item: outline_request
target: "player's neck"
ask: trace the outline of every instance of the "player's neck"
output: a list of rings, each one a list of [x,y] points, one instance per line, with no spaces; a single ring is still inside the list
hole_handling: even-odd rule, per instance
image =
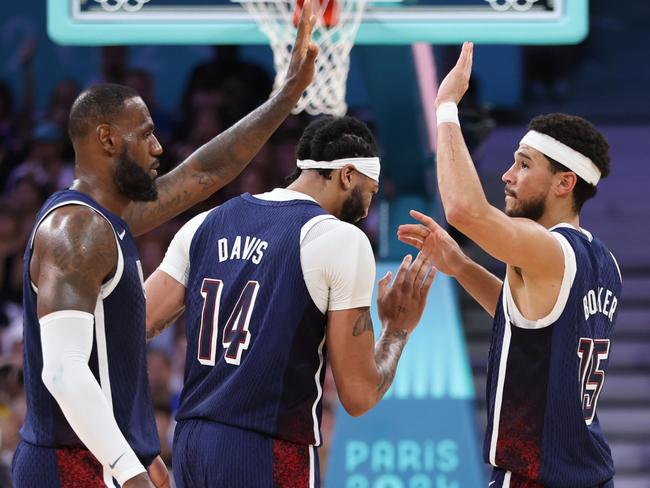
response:
[[[340,203],[330,192],[322,176],[318,175],[310,175],[302,174],[299,178],[289,185],[287,189],[305,194],[314,199],[324,210],[333,215],[336,215],[340,208]]]
[[[579,214],[570,209],[559,208],[557,209],[548,209],[538,221],[538,223],[548,229],[562,223],[566,223],[576,228],[580,228],[579,218]]]
[[[70,188],[85,194],[90,197],[103,207],[116,215],[121,216],[129,203],[128,199],[120,194],[111,178],[109,178],[105,175],[82,169],[77,165],[75,173],[75,179]]]

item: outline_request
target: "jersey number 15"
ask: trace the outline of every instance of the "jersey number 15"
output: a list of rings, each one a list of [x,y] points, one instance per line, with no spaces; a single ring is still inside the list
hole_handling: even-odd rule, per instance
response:
[[[249,347],[251,335],[249,331],[249,324],[260,284],[256,281],[248,281],[241,293],[223,329],[221,340],[221,344],[224,350],[224,360],[229,364],[236,365],[240,364],[243,351]],[[214,366],[216,357],[221,296],[223,285],[222,280],[205,278],[202,284],[201,293],[203,297],[203,306],[198,345],[198,360],[202,365]]]
[[[577,354],[580,359],[580,366],[579,377],[581,388],[581,397],[583,412],[586,424],[591,425],[595,416],[598,399],[602,389],[605,376],[605,372],[601,366],[601,362],[609,357],[610,339],[602,339],[580,338]]]

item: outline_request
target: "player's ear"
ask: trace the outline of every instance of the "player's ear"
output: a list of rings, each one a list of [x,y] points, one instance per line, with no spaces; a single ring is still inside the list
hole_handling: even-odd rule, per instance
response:
[[[104,150],[111,155],[114,155],[118,150],[118,136],[115,130],[111,125],[107,124],[99,124],[95,130],[97,139],[99,143]]]
[[[564,197],[571,194],[574,189],[577,182],[577,175],[571,171],[561,172],[557,173],[557,178],[555,186],[555,192],[558,197]]]
[[[350,165],[345,165],[341,170],[339,176],[341,184],[344,190],[349,190],[352,185],[352,176],[355,170],[354,166]]]

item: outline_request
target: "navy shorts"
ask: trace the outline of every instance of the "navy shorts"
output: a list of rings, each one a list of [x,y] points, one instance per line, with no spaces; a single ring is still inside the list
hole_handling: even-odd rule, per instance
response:
[[[510,474],[509,482],[505,484],[504,483],[507,471],[500,468],[493,468],[491,479],[488,485],[489,488],[545,488],[540,484],[523,478],[511,473]],[[589,488],[614,488],[614,483],[612,479],[599,485]]]
[[[265,436],[259,433],[208,421],[196,420],[184,420],[178,422],[175,429],[173,453],[173,475],[177,488],[320,488],[320,482],[317,449],[312,446],[296,444]]]
[[[12,465],[12,476],[14,488],[106,488],[102,466],[86,448],[80,447],[69,447],[55,448],[36,446],[21,440],[14,454]],[[115,487],[119,486],[111,481]]]

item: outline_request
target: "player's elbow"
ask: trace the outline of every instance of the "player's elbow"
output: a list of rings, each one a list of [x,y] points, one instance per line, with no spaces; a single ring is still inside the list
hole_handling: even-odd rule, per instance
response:
[[[352,403],[343,403],[343,407],[348,414],[353,417],[359,417],[366,413],[372,407],[359,403]]]
[[[41,378],[45,386],[52,396],[56,399],[67,390],[67,384],[68,380],[65,371],[64,364],[60,360],[55,362],[45,362],[41,374]]]
[[[454,201],[444,206],[445,212],[445,217],[448,223],[455,228],[462,231],[465,228],[471,226],[472,222],[478,218],[481,213],[479,209],[463,201]]]
[[[52,396],[60,403],[76,393],[80,386],[80,382],[86,369],[88,374],[92,375],[87,364],[82,358],[78,358],[62,355],[61,357],[51,358],[44,360],[41,376],[43,383]]]
[[[371,399],[370,395],[364,395],[359,392],[353,395],[340,395],[339,398],[346,412],[353,417],[359,417],[366,413],[377,403]]]

